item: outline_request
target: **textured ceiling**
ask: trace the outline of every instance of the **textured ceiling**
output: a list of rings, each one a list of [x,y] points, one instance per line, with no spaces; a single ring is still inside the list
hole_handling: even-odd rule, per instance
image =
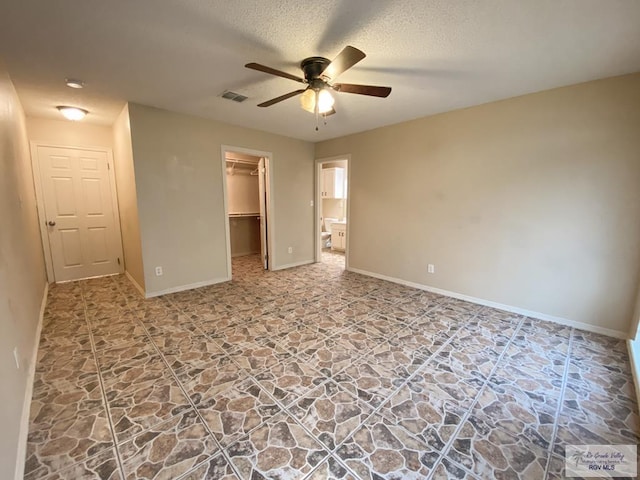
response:
[[[640,0],[344,0],[340,1],[260,0],[107,0],[0,0],[0,57],[8,68],[28,115],[59,118],[54,105],[71,104],[89,109],[88,122],[111,124],[127,100],[312,141],[327,139],[427,115],[593,79],[640,71]],[[268,108],[257,108],[256,104],[299,88],[296,82],[245,69],[243,64],[254,61],[299,75],[298,64],[303,58],[316,55],[332,58],[347,44],[363,50],[368,56],[338,79],[342,82],[393,86],[393,91],[387,99],[336,93],[336,113],[316,133],[314,116],[300,109],[297,97]],[[227,89],[250,97],[242,104],[219,98]],[[63,84],[66,77],[80,78],[87,83],[83,90],[71,90]]]

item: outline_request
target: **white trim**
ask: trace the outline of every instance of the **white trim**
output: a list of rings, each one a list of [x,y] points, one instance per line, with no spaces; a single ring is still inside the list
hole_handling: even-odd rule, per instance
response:
[[[226,153],[240,153],[257,157],[265,158],[265,171],[267,223],[267,242],[268,270],[274,270],[275,262],[275,249],[273,233],[275,229],[275,219],[272,206],[274,177],[272,164],[273,160],[273,153],[269,152],[222,144],[221,147],[221,159],[223,190],[223,200],[225,220],[226,247],[227,261],[227,272],[230,280],[232,276],[231,250],[230,233],[227,193]]]
[[[628,351],[629,355],[636,394],[636,398],[640,400],[640,343],[638,340],[634,340],[628,339],[627,342]]]
[[[224,222],[225,228],[227,274],[228,277],[232,277],[231,247],[230,236],[230,227],[227,194],[227,182],[226,159],[226,148],[223,144],[221,147],[221,161],[222,175],[223,197],[223,206],[225,218]]]
[[[169,288],[164,290],[151,292],[146,292],[145,298],[150,298],[172,293],[175,293],[216,284],[225,282],[231,280],[231,276],[227,277],[210,280]]]
[[[47,280],[49,283],[53,283],[55,279],[48,235],[46,225],[46,215],[44,207],[44,194],[42,190],[40,167],[37,150],[40,145],[32,141],[30,143],[31,158],[33,178],[36,200],[36,206],[38,217],[38,222],[41,235],[41,239],[43,250]]]
[[[22,480],[24,476],[29,428],[30,409],[33,393],[33,386],[35,378],[35,371],[37,360],[40,337],[43,325],[44,310],[45,311],[49,285],[45,282],[44,290],[39,315],[34,345],[28,369],[24,399],[20,424],[20,428],[16,460],[15,477],[16,480]]]
[[[61,145],[44,142],[30,141],[31,160],[36,199],[37,211],[44,255],[47,279],[50,284],[56,282],[53,266],[49,236],[46,225],[46,215],[44,197],[38,152],[39,147],[72,149],[70,150],[92,151],[105,153],[107,157],[109,182],[112,200],[112,210],[114,217],[114,222],[115,234],[118,240],[117,250],[116,254],[121,260],[118,266],[118,274],[124,273],[124,259],[119,209],[117,198],[117,190],[115,178],[115,165],[113,157],[112,149],[105,147],[77,146]],[[72,279],[71,282],[80,279]]]
[[[125,271],[125,275],[133,285],[139,292],[144,297],[146,297],[144,289],[142,288],[129,272],[130,271]]]
[[[306,260],[298,262],[282,265],[273,268],[272,270],[276,271],[278,270],[282,270],[295,267],[316,263],[313,259],[311,260]]]
[[[620,339],[628,339],[628,332],[623,332],[577,321],[520,308],[491,301],[429,286],[408,281],[401,279],[359,269],[355,268],[348,268],[349,271],[419,289],[485,306],[523,315],[541,320],[548,321],[567,326]]]

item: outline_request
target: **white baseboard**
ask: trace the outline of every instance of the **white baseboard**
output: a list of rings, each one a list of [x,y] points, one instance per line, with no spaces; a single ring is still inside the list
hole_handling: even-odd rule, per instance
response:
[[[589,324],[564,318],[524,309],[458,293],[408,281],[360,269],[348,267],[347,270],[357,273],[415,288],[485,306],[523,315],[541,320],[548,321],[575,328],[620,339],[628,339],[628,333]]]
[[[28,369],[24,399],[20,424],[20,431],[18,441],[18,448],[16,460],[15,477],[16,480],[22,480],[24,476],[24,471],[26,458],[29,427],[30,409],[33,393],[33,385],[35,378],[35,373],[40,337],[43,325],[44,310],[45,311],[49,285],[45,281],[45,285],[40,309],[33,350],[29,364],[26,366]]]
[[[145,292],[144,290],[133,277],[129,272],[130,271],[125,271],[125,275],[142,296],[145,297]]]
[[[209,280],[201,282],[174,287],[167,289],[159,291],[150,292],[146,292],[145,298],[150,298],[159,296],[171,293],[175,293],[188,290],[202,287],[216,284],[232,280],[231,277],[225,277],[223,278]]]
[[[636,394],[637,400],[640,400],[640,340],[634,340],[628,339],[627,343],[632,372]]]
[[[282,265],[272,268],[273,271],[283,270],[286,269],[304,265],[315,263],[315,260],[306,260],[298,262],[289,264]]]

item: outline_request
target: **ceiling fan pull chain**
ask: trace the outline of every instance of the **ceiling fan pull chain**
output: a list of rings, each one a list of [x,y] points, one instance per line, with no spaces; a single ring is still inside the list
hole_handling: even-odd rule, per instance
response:
[[[319,132],[319,126],[318,128],[319,122],[319,91],[315,89],[315,113],[316,125],[315,130]]]

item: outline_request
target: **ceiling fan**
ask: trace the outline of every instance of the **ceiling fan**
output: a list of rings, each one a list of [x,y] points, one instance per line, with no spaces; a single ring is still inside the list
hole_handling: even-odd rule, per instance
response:
[[[268,107],[285,100],[301,94],[301,107],[309,112],[326,116],[335,113],[333,106],[334,100],[330,92],[331,89],[340,92],[372,96],[386,98],[391,92],[391,87],[338,83],[333,83],[336,78],[345,71],[352,67],[366,56],[364,52],[352,46],[346,46],[333,61],[323,57],[310,57],[303,60],[300,65],[305,78],[294,75],[256,63],[248,63],[244,67],[292,80],[307,85],[305,87],[258,104],[258,107]]]

